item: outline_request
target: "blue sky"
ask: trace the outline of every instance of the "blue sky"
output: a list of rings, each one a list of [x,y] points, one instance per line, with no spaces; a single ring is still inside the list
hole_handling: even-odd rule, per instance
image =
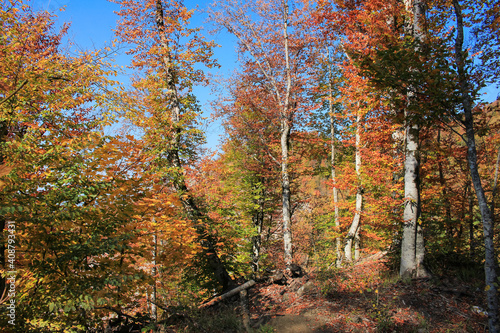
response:
[[[83,49],[101,48],[114,39],[113,29],[116,25],[117,15],[113,12],[118,10],[119,6],[106,0],[32,0],[32,4],[35,9],[48,10],[57,14],[59,23],[68,22],[72,24],[67,37]],[[226,33],[222,32],[215,36],[207,37],[215,40],[221,47],[217,48],[214,54],[221,66],[221,70],[214,70],[210,73],[219,76],[227,75],[235,68],[237,59],[235,48],[236,42],[234,37]],[[215,98],[210,87],[196,87],[195,93],[202,107],[205,118],[210,115],[210,109],[209,102]],[[207,139],[207,148],[216,150],[220,135],[222,132],[219,123],[211,123],[205,128]],[[195,27],[201,27],[206,26],[206,16],[198,10],[192,18],[191,24]],[[185,5],[190,9],[198,8],[203,10],[211,1],[202,1],[186,0]],[[492,87],[486,89],[484,99],[489,102],[494,101],[499,93],[499,89]],[[129,59],[126,55],[119,55],[116,64],[126,66]],[[64,11],[58,11],[64,7]]]
[[[118,16],[113,12],[119,10],[119,6],[106,0],[33,0],[32,4],[34,9],[41,10],[47,10],[56,14],[60,24],[65,22],[72,23],[67,38],[83,49],[101,48],[112,41],[115,37],[113,32]],[[235,40],[232,36],[225,33],[207,37],[214,40],[221,46],[215,50],[215,56],[221,65],[221,69],[211,71],[211,74],[220,76],[230,73],[236,65],[237,56],[235,49]],[[202,106],[205,118],[210,115],[210,109],[209,102],[215,98],[210,87],[195,87],[195,93]],[[207,147],[215,151],[222,131],[218,123],[209,123],[205,129],[207,136]],[[192,18],[191,23],[193,27],[201,27],[206,26],[205,20],[206,16],[200,11],[196,11]],[[198,6],[200,10],[209,5],[211,1],[197,1],[189,0],[184,3],[190,9],[194,9]],[[129,57],[123,54],[116,57],[116,64],[124,66],[128,65]],[[65,7],[64,11],[58,10]]]

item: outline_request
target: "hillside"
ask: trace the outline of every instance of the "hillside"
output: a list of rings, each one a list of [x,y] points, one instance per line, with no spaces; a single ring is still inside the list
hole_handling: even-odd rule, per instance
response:
[[[475,272],[472,267],[455,268],[448,277],[437,276],[430,280],[400,281],[388,268],[388,258],[379,254],[368,258],[349,268],[321,273],[311,272],[305,276],[294,280],[288,285],[271,284],[262,282],[249,289],[249,323],[251,332],[275,332],[292,333],[327,332],[487,332],[487,317],[482,311],[485,307],[481,277],[481,272]],[[241,304],[237,296],[228,302],[211,307],[195,314],[186,312],[178,313],[165,322],[170,324],[162,328],[164,332],[245,332]]]

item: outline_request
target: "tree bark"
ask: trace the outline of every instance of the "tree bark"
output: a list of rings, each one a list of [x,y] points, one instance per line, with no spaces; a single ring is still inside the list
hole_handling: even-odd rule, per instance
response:
[[[404,222],[403,229],[403,236],[401,246],[401,253],[400,276],[403,278],[418,278],[427,277],[428,273],[423,265],[424,255],[425,250],[424,245],[422,229],[420,223],[421,206],[420,197],[419,162],[418,153],[419,149],[418,140],[418,126],[414,125],[412,126],[407,126],[406,141],[404,186],[405,198],[403,217]]]
[[[362,162],[360,149],[361,143],[361,113],[359,109],[359,102],[358,107],[356,119],[356,128],[355,151],[355,168],[358,186],[357,187],[355,210],[355,214],[346,238],[345,244],[344,255],[347,262],[352,262],[352,247],[353,241],[359,233],[360,222],[363,202],[363,190],[361,182],[361,175],[360,171]]]
[[[156,232],[153,236],[153,245],[152,258],[151,265],[152,265],[151,269],[151,273],[153,280],[153,284],[151,294],[151,317],[156,323],[157,319],[157,305],[156,307],[157,299],[157,292],[156,283],[158,271],[157,270],[157,264],[156,260],[158,248],[158,242]]]
[[[400,276],[404,278],[411,278],[416,277],[417,269],[416,249],[417,245],[417,227],[419,223],[420,213],[419,173],[418,175],[419,162],[417,154],[418,150],[418,127],[407,128],[406,138],[405,167],[404,185],[405,199],[403,218],[404,222],[403,231],[403,237],[401,247],[401,253]]]
[[[360,258],[361,242],[360,233],[361,227],[360,225],[354,237],[354,249],[355,247],[354,256],[354,261],[356,261],[357,262]]]
[[[288,13],[289,9],[287,0],[283,0],[283,32],[284,44],[285,62],[286,84],[284,101],[281,113],[281,145],[282,159],[281,163],[282,169],[282,190],[283,204],[282,208],[283,220],[284,259],[287,271],[292,263],[292,242],[291,219],[291,200],[290,177],[288,168],[289,160],[289,153],[292,113],[290,109],[291,85],[291,74],[289,48],[288,33]]]
[[[475,139],[474,121],[472,111],[472,99],[469,93],[469,85],[466,72],[463,45],[464,34],[463,30],[463,16],[461,7],[458,0],[453,0],[453,5],[455,13],[457,25],[457,30],[455,42],[455,63],[457,67],[460,93],[465,119],[464,123],[466,132],[467,144],[468,160],[472,183],[475,190],[482,219],[485,248],[485,262],[484,266],[485,272],[486,292],[486,296],[488,307],[488,324],[490,333],[495,333],[500,331],[499,314],[497,285],[496,260],[494,242],[493,218],[482,185],[478,169],[477,154]]]
[[[344,255],[347,262],[353,262],[352,251],[353,240],[355,240],[357,235],[359,231],[363,197],[361,192],[362,190],[360,186],[356,195],[356,203],[355,214],[346,238],[344,251]]]
[[[333,187],[332,189],[334,209],[334,224],[338,234],[339,233],[340,227],[339,215],[338,198],[338,194],[336,172],[336,165],[335,156],[336,152],[335,143],[335,122],[334,118],[333,97],[333,87],[332,83],[333,79],[333,75],[331,67],[330,54],[329,50],[327,47],[328,68],[329,76],[328,80],[329,98],[329,108],[330,130],[331,139],[330,143],[331,147],[331,175]],[[335,239],[336,249],[336,267],[340,267],[341,261],[341,239],[338,235]]]
[[[425,251],[422,228],[420,224],[421,209],[420,194],[420,182],[419,173],[420,169],[419,152],[419,126],[408,122],[409,115],[407,110],[405,110],[405,139],[406,143],[405,148],[404,177],[405,186],[404,184],[405,197],[403,217],[403,236],[401,246],[401,252],[400,275],[403,278],[419,278],[428,277],[429,275],[423,264]],[[411,28],[411,33],[417,41],[423,41],[424,35],[422,28],[422,21],[424,17],[424,4],[422,0],[405,1],[407,9],[412,11],[413,16]],[[416,89],[410,86],[410,90],[407,95],[410,106],[415,94],[411,89]]]
[[[259,207],[252,218],[254,227],[257,231],[256,235],[252,236],[252,270],[255,276],[257,276],[259,272],[260,255],[260,251],[262,239],[261,238],[264,219],[264,197],[263,199],[264,193],[264,189],[261,189],[260,197],[257,201],[258,207]]]
[[[163,5],[161,0],[156,0],[155,15],[156,23],[156,27],[160,36],[161,46],[165,53],[163,60],[167,90],[167,100],[170,102],[166,109],[170,111],[171,119],[175,137],[168,153],[168,158],[170,162],[176,169],[179,174],[175,177],[174,186],[177,191],[181,194],[181,200],[190,218],[195,224],[195,228],[197,232],[199,241],[202,246],[203,252],[203,257],[207,262],[207,266],[213,274],[215,279],[222,288],[226,290],[233,284],[232,280],[224,265],[218,255],[213,240],[199,221],[207,220],[197,206],[192,196],[189,192],[184,177],[182,167],[182,163],[179,156],[181,133],[181,128],[179,124],[181,105],[179,96],[176,85],[174,64],[169,48],[164,20],[164,12]]]
[[[290,129],[287,121],[284,121],[282,125],[281,143],[282,157],[282,203],[283,225],[284,254],[284,259],[287,269],[292,263],[292,243],[291,220],[291,198],[290,181],[288,167],[289,141]]]
[[[203,308],[208,307],[215,304],[216,303],[223,300],[235,295],[239,293],[243,290],[245,290],[255,285],[255,281],[253,280],[249,280],[251,281],[248,281],[242,285],[231,290],[221,295],[214,298],[210,301],[199,306],[199,308]]]

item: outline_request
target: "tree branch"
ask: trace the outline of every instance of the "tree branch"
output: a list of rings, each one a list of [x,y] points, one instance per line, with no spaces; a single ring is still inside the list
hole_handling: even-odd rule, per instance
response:
[[[0,104],[1,105],[7,101],[20,91],[28,82],[27,78],[26,80],[24,80],[18,88],[8,96],[1,101]]]

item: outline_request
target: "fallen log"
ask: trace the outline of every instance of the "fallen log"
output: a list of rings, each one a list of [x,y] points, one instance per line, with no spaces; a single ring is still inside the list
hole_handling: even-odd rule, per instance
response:
[[[354,265],[360,265],[370,261],[375,261],[380,259],[384,257],[388,252],[386,251],[380,251],[376,253],[367,257],[361,259]]]
[[[251,287],[255,284],[255,280],[251,280],[249,281],[248,281],[242,285],[231,290],[221,295],[214,298],[208,302],[200,305],[199,307],[200,309],[214,305],[216,303],[235,295],[239,293],[240,291],[245,290]]]

